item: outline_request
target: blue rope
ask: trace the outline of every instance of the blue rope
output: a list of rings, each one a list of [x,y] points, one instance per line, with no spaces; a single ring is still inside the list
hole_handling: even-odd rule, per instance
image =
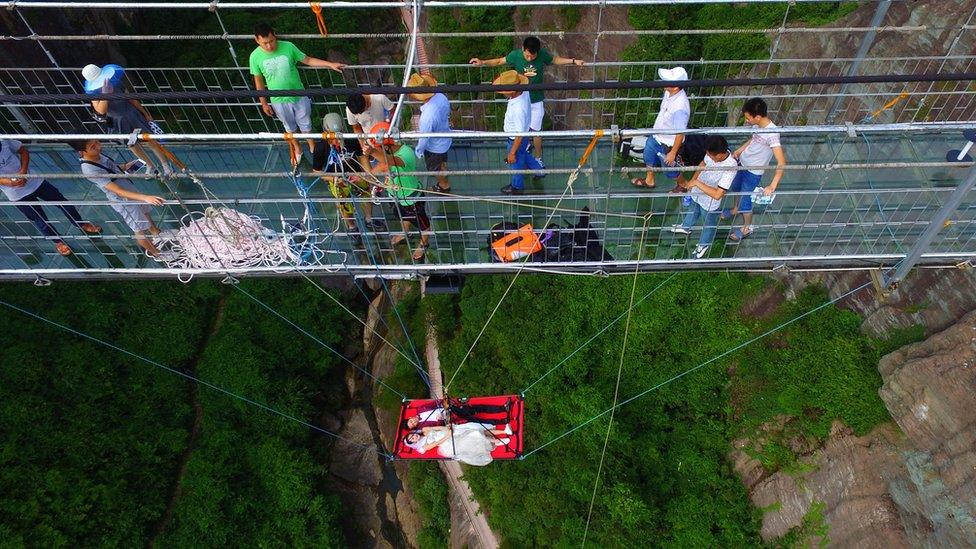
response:
[[[394,393],[398,394],[402,399],[407,397],[405,395],[387,384],[381,379],[375,376],[346,357],[341,353],[328,345],[320,339],[312,334],[277,311],[249,293],[238,285],[234,285],[233,287],[264,308],[276,316],[344,361]]]
[[[0,304],[8,308],[43,322],[122,353],[168,372],[179,376],[283,418],[300,424],[311,429],[344,441],[364,449],[369,450],[389,459],[393,456],[375,447],[356,442],[341,436],[333,432],[271,407],[189,374],[147,358],[103,340],[79,331],[2,300],[0,300]]]
[[[538,379],[521,391],[523,395],[531,389],[535,385],[561,366],[598,337],[604,333],[628,314],[634,308],[641,304],[678,274],[673,272],[669,277],[652,289],[639,300],[587,340],[545,373]]]
[[[707,360],[627,399],[597,414],[578,425],[557,436],[522,456],[522,459],[526,458],[589,424],[614,410],[623,406],[700,369],[776,332],[781,329],[833,304],[871,285],[871,281],[862,285],[826,302],[787,321],[726,351]]]

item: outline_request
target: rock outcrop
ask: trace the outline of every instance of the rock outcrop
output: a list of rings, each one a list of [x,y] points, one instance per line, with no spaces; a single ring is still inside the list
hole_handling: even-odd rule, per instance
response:
[[[884,357],[879,367],[884,382],[880,394],[894,420],[859,438],[837,421],[823,446],[801,455],[792,474],[782,471],[771,474],[746,452],[747,441],[737,441],[729,459],[747,486],[753,503],[766,510],[761,532],[764,539],[774,539],[801,525],[815,501],[825,503],[824,519],[829,529],[829,542],[839,546],[878,547],[976,547],[976,348],[976,310],[946,330]],[[782,422],[770,428],[782,428]]]

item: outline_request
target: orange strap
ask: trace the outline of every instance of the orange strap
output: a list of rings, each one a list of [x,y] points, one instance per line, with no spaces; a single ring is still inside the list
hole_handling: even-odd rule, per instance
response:
[[[872,118],[889,109],[894,106],[901,101],[905,99],[909,96],[909,92],[903,92],[887,103],[878,110],[872,113]]]
[[[311,9],[315,16],[318,29],[319,33],[325,38],[328,34],[328,33],[322,14],[322,8],[320,2],[310,2]]]
[[[284,140],[288,143],[290,155],[291,165],[293,169],[297,168],[298,164],[298,157],[300,149],[300,145],[290,132],[285,132],[283,135]]]
[[[579,162],[579,166],[581,167],[586,164],[589,156],[594,149],[597,142],[604,134],[603,130],[598,129],[595,133],[589,144],[585,150]]]

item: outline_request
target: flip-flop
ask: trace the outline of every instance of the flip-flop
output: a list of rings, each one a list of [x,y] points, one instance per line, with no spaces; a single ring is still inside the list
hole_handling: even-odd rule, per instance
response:
[[[407,237],[403,235],[396,235],[391,238],[391,245],[393,246],[397,246],[401,244],[405,244],[407,240]]]
[[[749,237],[752,233],[752,231],[747,232],[743,232],[742,228],[736,228],[731,232],[729,236],[729,240],[736,242],[740,242],[745,239]]]
[[[631,180],[631,185],[638,187],[654,188],[657,185],[653,183],[648,185],[645,178],[635,178]]]
[[[731,209],[727,208],[721,210],[720,216],[720,220],[727,220],[732,218],[733,217],[731,211]]]
[[[411,258],[415,261],[419,261],[423,260],[429,247],[429,244],[419,244],[414,250]]]

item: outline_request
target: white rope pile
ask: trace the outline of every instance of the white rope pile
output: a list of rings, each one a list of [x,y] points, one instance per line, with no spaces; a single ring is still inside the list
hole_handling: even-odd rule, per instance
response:
[[[208,207],[202,212],[191,212],[181,218],[181,227],[172,239],[168,249],[178,255],[176,259],[165,262],[167,267],[186,269],[213,269],[259,267],[275,267],[287,264],[295,265],[299,259],[292,250],[289,236],[277,233],[263,226],[259,217],[248,215],[227,207]]]

